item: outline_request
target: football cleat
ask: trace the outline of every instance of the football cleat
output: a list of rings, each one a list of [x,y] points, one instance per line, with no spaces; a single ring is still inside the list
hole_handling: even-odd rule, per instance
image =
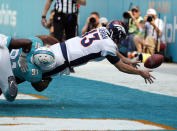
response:
[[[18,91],[17,84],[15,80],[15,77],[13,76],[9,76],[8,78],[8,82],[9,86],[5,92],[4,95],[7,100],[7,101],[11,102],[14,101],[17,95]]]

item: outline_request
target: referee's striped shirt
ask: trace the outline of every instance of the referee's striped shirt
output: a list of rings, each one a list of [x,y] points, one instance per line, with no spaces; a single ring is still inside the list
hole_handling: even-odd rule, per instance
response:
[[[79,12],[78,11],[76,0],[56,0],[54,7],[56,11],[61,12],[65,14],[71,14]]]

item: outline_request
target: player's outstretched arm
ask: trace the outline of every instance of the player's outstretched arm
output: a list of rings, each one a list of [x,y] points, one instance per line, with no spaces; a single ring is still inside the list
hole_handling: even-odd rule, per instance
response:
[[[137,69],[129,65],[122,62],[122,60],[121,60],[119,61],[115,64],[113,64],[117,67],[116,68],[123,72],[131,74],[134,74],[142,76],[145,80],[146,84],[148,81],[150,84],[154,82],[154,81],[152,80],[156,78],[149,73],[153,71],[149,70],[143,70]]]
[[[117,52],[117,56],[125,63],[131,65],[135,67],[140,66],[139,64],[141,62],[136,60],[131,60],[126,57],[125,57],[119,52]]]
[[[47,88],[49,84],[52,80],[52,78],[50,77],[46,77],[48,78],[42,78],[44,79],[40,81],[35,83],[31,83],[31,84],[35,89],[36,90],[39,92],[41,92]]]
[[[52,45],[58,43],[59,41],[55,38],[51,36],[45,35],[37,35],[36,37],[40,38],[44,44],[45,45]]]
[[[30,52],[32,44],[32,41],[28,39],[16,39],[12,38],[9,46],[10,49],[17,49],[22,48],[23,50],[23,52],[28,53]]]

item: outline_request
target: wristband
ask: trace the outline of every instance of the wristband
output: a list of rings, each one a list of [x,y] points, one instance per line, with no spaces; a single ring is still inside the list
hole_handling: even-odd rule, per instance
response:
[[[43,15],[42,18],[46,18],[47,17]]]

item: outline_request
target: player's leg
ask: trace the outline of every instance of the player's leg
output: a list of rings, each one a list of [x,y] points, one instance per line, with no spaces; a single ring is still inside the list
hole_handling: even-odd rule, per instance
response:
[[[63,37],[64,39],[64,27],[63,23],[65,22],[63,22],[64,20],[63,16],[64,18],[63,14],[59,13],[61,14],[55,13],[53,22],[54,30],[54,37],[60,41],[58,42],[63,42],[64,41]]]
[[[77,33],[76,32],[77,27],[76,29],[77,25],[77,14],[70,14],[69,16],[68,14],[67,20],[65,25],[65,29],[66,39],[67,40],[76,36]],[[69,69],[71,73],[75,73],[75,72],[74,68],[70,67],[69,68]]]
[[[7,100],[10,101],[16,100],[15,99],[17,95],[17,90],[18,92],[17,85],[15,80],[15,76],[14,78],[13,74],[10,61],[10,57],[8,48],[4,46],[0,48],[0,62],[1,60],[0,69],[0,74],[1,72],[0,79],[0,87],[2,91],[2,92]]]
[[[135,35],[134,37],[134,41],[137,51],[141,53],[143,52],[143,42],[144,38],[138,35]]]
[[[72,38],[76,36],[76,32],[77,20],[77,14],[72,14],[68,15],[65,25],[65,28],[66,40]]]
[[[149,35],[146,39],[147,51],[147,53],[151,54],[151,55],[155,53],[155,46],[156,42],[154,38],[150,36]]]

